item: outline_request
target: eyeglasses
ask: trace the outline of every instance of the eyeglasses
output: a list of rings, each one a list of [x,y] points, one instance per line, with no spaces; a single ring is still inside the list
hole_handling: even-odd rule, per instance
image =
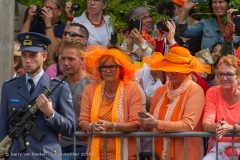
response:
[[[77,36],[82,38],[86,38],[85,37],[81,35],[74,32],[69,32],[65,31],[64,34],[64,36],[67,36],[69,34],[70,37],[77,37]]]
[[[108,66],[101,66],[100,68],[102,72],[106,72],[109,68],[110,71],[116,71],[118,67],[118,65],[112,65]]]
[[[221,72],[217,74],[217,77],[220,79],[222,79],[226,76],[227,79],[232,79],[234,75],[235,76],[237,74],[231,73],[223,73]]]
[[[50,9],[51,10],[60,9],[58,8],[53,8],[49,6],[45,6],[45,7]]]
[[[93,2],[97,4],[101,2],[103,0],[87,0],[88,4],[89,3]]]

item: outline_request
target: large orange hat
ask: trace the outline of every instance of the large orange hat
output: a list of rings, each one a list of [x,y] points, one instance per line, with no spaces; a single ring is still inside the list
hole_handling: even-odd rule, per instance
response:
[[[82,52],[84,59],[84,61],[86,65],[94,75],[99,75],[98,70],[96,67],[99,66],[99,63],[101,59],[105,56],[111,56],[118,59],[120,61],[123,72],[122,71],[123,77],[123,81],[126,83],[130,81],[134,78],[135,72],[137,68],[133,66],[133,65],[131,62],[131,58],[125,53],[120,50],[115,48],[107,49],[106,47],[99,45],[91,45],[86,48],[86,52]]]
[[[179,5],[183,6],[184,4],[184,0],[171,0],[174,2],[178,4]]]
[[[206,72],[210,74],[211,73],[211,69],[209,65],[200,64],[200,63],[197,58],[191,55],[188,49],[181,47],[177,46],[179,47],[172,47],[166,55],[165,57],[159,52],[154,52],[152,56],[147,56],[143,58],[143,61],[151,67],[151,70],[161,70],[166,72],[170,72],[189,73],[194,71],[199,72]]]

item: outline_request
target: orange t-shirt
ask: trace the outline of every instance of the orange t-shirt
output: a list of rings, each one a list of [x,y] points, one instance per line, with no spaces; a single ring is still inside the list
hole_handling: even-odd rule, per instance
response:
[[[237,124],[240,120],[240,116],[239,112],[240,108],[240,100],[234,104],[233,105],[229,105],[223,98],[221,93],[220,86],[213,86],[207,91],[206,96],[206,102],[205,107],[203,113],[203,119],[202,124],[205,122],[215,123],[219,121],[224,117],[224,120],[229,124]],[[230,137],[221,137],[223,138],[219,139],[219,142],[232,142],[232,138]],[[234,142],[239,143],[240,143],[240,137],[234,137]],[[227,156],[229,151],[230,148],[230,154],[231,156],[231,147],[228,149],[226,151]],[[210,137],[214,140],[216,140],[216,138],[214,137]]]

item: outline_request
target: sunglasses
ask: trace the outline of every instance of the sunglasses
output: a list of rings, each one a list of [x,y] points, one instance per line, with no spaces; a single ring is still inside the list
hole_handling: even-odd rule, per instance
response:
[[[64,34],[64,36],[67,36],[69,34],[70,37],[76,37],[85,38],[85,37],[81,35],[74,32],[69,32],[65,31]]]

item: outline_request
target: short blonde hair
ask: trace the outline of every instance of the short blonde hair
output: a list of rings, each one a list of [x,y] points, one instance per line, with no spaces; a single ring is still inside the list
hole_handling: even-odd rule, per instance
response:
[[[79,50],[84,50],[85,45],[84,44],[81,40],[77,39],[75,39],[69,38],[71,39],[66,39],[62,41],[61,50],[64,48],[69,48],[67,47],[71,48],[75,48],[78,54],[79,53],[82,57],[81,51]]]
[[[19,52],[20,46],[20,44],[16,42],[14,42],[14,50],[13,51],[14,57],[21,57],[21,52]]]
[[[239,76],[240,76],[240,68],[239,63],[240,63],[239,59],[235,56],[231,55],[228,55],[221,57],[218,63],[217,67],[218,67],[224,63],[225,64],[228,66],[232,66],[232,67],[236,68],[236,75]]]

